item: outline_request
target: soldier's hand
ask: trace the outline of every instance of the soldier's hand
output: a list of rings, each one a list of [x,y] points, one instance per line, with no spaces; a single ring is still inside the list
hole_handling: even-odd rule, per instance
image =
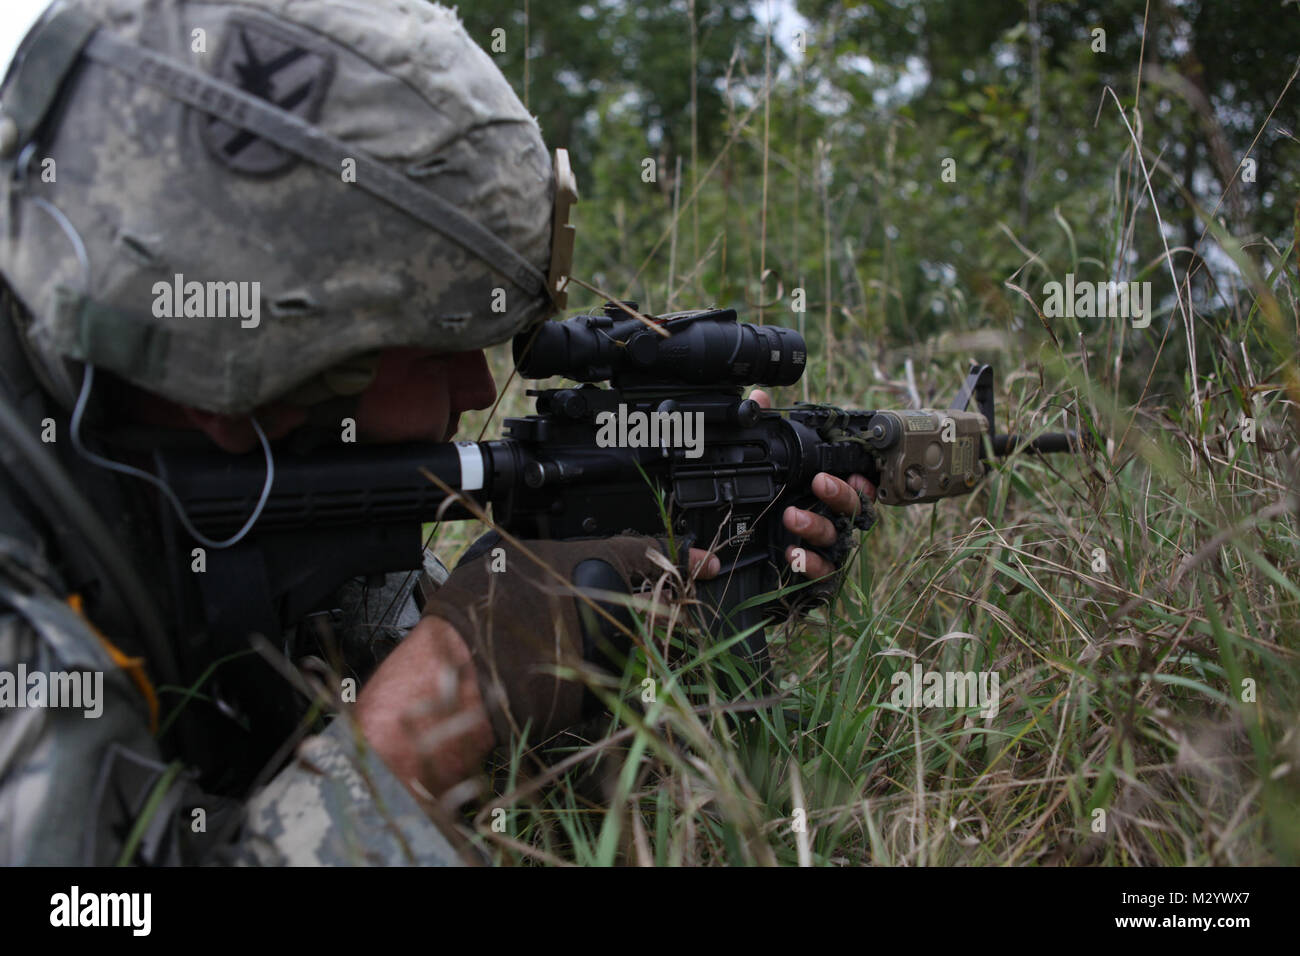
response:
[[[534,540],[518,542],[496,539],[490,552],[473,549],[429,600],[423,611],[450,624],[468,645],[497,743],[505,743],[527,724],[531,725],[530,741],[543,740],[600,712],[598,698],[588,693],[584,673],[596,671],[619,673],[634,643],[635,627],[626,606],[600,596],[650,590],[662,579],[677,580],[665,541],[647,536],[619,535],[607,538],[566,541]],[[718,573],[719,558],[694,548],[687,560],[705,576]],[[670,600],[672,588],[659,588],[658,596]]]
[[[461,781],[478,773],[493,744],[493,734],[466,642],[444,621],[429,617],[420,620],[366,684],[357,700],[355,715],[369,744],[400,780],[419,797],[438,797]]]
[[[847,482],[823,472],[814,477],[812,491],[834,513],[853,519],[876,495],[876,489],[866,477],[860,474],[850,475]],[[840,533],[834,523],[824,516],[805,509],[790,506],[785,511],[782,519],[784,527],[814,547],[831,548],[836,545]],[[791,545],[785,552],[787,563],[794,567],[802,565],[804,574],[810,578],[821,578],[834,573],[838,568],[812,549]],[[764,408],[772,408],[771,397],[762,389],[755,389],[748,396]]]

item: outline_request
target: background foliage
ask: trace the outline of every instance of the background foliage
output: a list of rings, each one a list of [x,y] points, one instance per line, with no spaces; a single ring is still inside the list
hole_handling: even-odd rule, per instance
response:
[[[1300,4],[1263,0],[1247,11],[1227,0],[800,2],[553,3],[486,0],[459,10],[472,36],[488,50],[501,27],[507,48],[494,56],[539,119],[549,145],[571,150],[581,190],[575,276],[652,310],[734,305],[745,319],[805,328],[813,362],[803,387],[782,395],[860,407],[946,403],[971,358],[995,364],[1002,430],[1070,423],[1098,434],[1103,446],[1085,461],[1008,464],[970,499],[883,513],[832,614],[786,634],[774,646],[800,724],[769,714],[743,735],[680,688],[719,662],[641,664],[666,689],[648,714],[628,706],[555,769],[553,749],[508,754],[475,828],[501,862],[1259,863],[1300,861],[1300,710],[1296,454],[1300,309],[1300,142],[1296,137]],[[914,659],[931,669],[998,669],[1010,691],[999,717],[896,709],[889,703],[891,674]],[[1144,331],[1121,320],[1045,317],[1042,286],[1069,273],[1081,280],[1150,280],[1156,316]],[[470,421],[470,435],[528,409],[516,383],[495,413]],[[517,813],[509,841],[480,826],[494,806]],[[571,287],[572,308],[597,307],[601,297]],[[809,807],[810,834],[791,830],[793,808]],[[1244,440],[1243,415],[1258,424],[1257,441]],[[941,178],[945,158],[955,160],[955,182]]]

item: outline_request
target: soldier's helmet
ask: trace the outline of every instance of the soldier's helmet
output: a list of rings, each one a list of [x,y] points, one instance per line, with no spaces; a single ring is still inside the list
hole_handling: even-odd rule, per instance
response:
[[[213,411],[240,414],[388,346],[420,346],[458,352],[500,342],[554,310],[550,266],[555,184],[540,130],[489,56],[470,39],[453,11],[421,0],[67,0],[52,7],[19,47],[0,94],[0,271],[31,317],[25,336],[47,379],[70,385],[67,362],[86,362],[175,401]]]

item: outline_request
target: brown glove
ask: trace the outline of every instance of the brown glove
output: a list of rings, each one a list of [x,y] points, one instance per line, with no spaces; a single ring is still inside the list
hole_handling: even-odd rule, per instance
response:
[[[670,573],[648,555],[651,549],[667,556],[667,543],[651,537],[628,535],[609,538],[568,541],[525,541],[520,544],[557,574],[553,574],[503,539],[462,562],[425,604],[422,612],[448,621],[469,645],[498,745],[511,738],[511,717],[520,730],[531,720],[530,740],[543,740],[594,715],[600,704],[582,681],[557,677],[556,669],[579,671],[586,665],[620,673],[632,640],[578,594],[580,590],[630,593]],[[595,601],[630,631],[634,622],[625,606]]]

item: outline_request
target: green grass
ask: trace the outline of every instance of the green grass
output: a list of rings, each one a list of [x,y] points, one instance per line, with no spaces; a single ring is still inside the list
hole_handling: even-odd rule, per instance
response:
[[[670,666],[657,650],[632,662],[620,688],[605,689],[615,713],[608,725],[509,755],[494,770],[495,793],[466,820],[498,863],[709,865],[807,862],[816,865],[1098,864],[1145,865],[1296,863],[1300,858],[1299,613],[1297,528],[1286,455],[1263,450],[1287,433],[1285,397],[1277,387],[1264,389],[1257,444],[1241,444],[1220,430],[1205,433],[1209,459],[1193,457],[1190,415],[1154,428],[1124,408],[1094,423],[1111,444],[1082,459],[1008,461],[969,497],[911,509],[881,508],[833,611],[771,636],[783,703],[725,719],[730,654],[677,627],[670,638],[685,650]],[[1001,681],[1000,712],[985,720],[977,709],[911,709],[891,704],[891,674],[915,662],[932,671],[996,671]],[[1237,407],[1231,387],[1210,388],[1202,417],[1222,421]],[[929,367],[921,387],[955,380],[955,365]],[[1003,393],[1023,424],[1035,410],[1026,396]],[[657,703],[640,707],[642,678],[656,680]],[[507,833],[492,833],[490,810],[507,808]],[[659,626],[642,637],[659,649],[670,639]],[[474,535],[464,526],[445,530],[442,544]],[[794,832],[795,808],[804,809],[806,834]],[[1106,570],[1093,569],[1098,547]]]
[[[947,400],[973,357],[996,361],[1000,431],[1084,426],[1100,439],[1097,450],[1078,458],[1009,460],[967,497],[910,509],[881,508],[832,610],[770,635],[783,701],[727,717],[730,656],[682,628],[645,627],[647,647],[680,646],[670,665],[660,649],[634,659],[619,688],[605,688],[613,718],[544,747],[518,746],[491,767],[490,791],[463,808],[465,825],[497,864],[666,865],[1243,865],[1300,863],[1300,556],[1295,455],[1300,388],[1295,345],[1300,313],[1295,247],[1244,249],[1207,215],[1209,239],[1237,264],[1239,289],[1159,314],[1144,338],[1122,323],[1027,318],[1002,329],[1000,355],[968,355],[938,341],[892,353],[868,318],[835,311],[835,349],[826,348],[819,321],[810,323],[810,397],[850,408],[906,405],[901,360],[913,357],[919,394]],[[1001,677],[1000,710],[986,720],[975,707],[914,709],[891,703],[891,675],[915,662],[928,671],[993,671]],[[494,437],[501,416],[532,411],[515,381],[496,416],[469,415],[463,435]],[[480,528],[439,528],[438,548],[451,558]],[[1039,259],[1014,280],[1028,291],[1055,277]],[[1131,200],[1143,190],[1135,173],[1125,214],[1147,224],[1152,211]],[[1237,418],[1249,409],[1257,423],[1257,442],[1242,442]],[[643,678],[655,680],[657,702],[639,703]],[[501,383],[510,367],[503,349],[491,357]],[[492,810],[506,808],[506,833],[491,830]],[[1187,374],[1189,343],[1196,345],[1198,379]],[[1057,214],[1042,230],[1072,227]],[[805,397],[792,388],[777,403]],[[1156,176],[1157,156],[1141,151]]]

